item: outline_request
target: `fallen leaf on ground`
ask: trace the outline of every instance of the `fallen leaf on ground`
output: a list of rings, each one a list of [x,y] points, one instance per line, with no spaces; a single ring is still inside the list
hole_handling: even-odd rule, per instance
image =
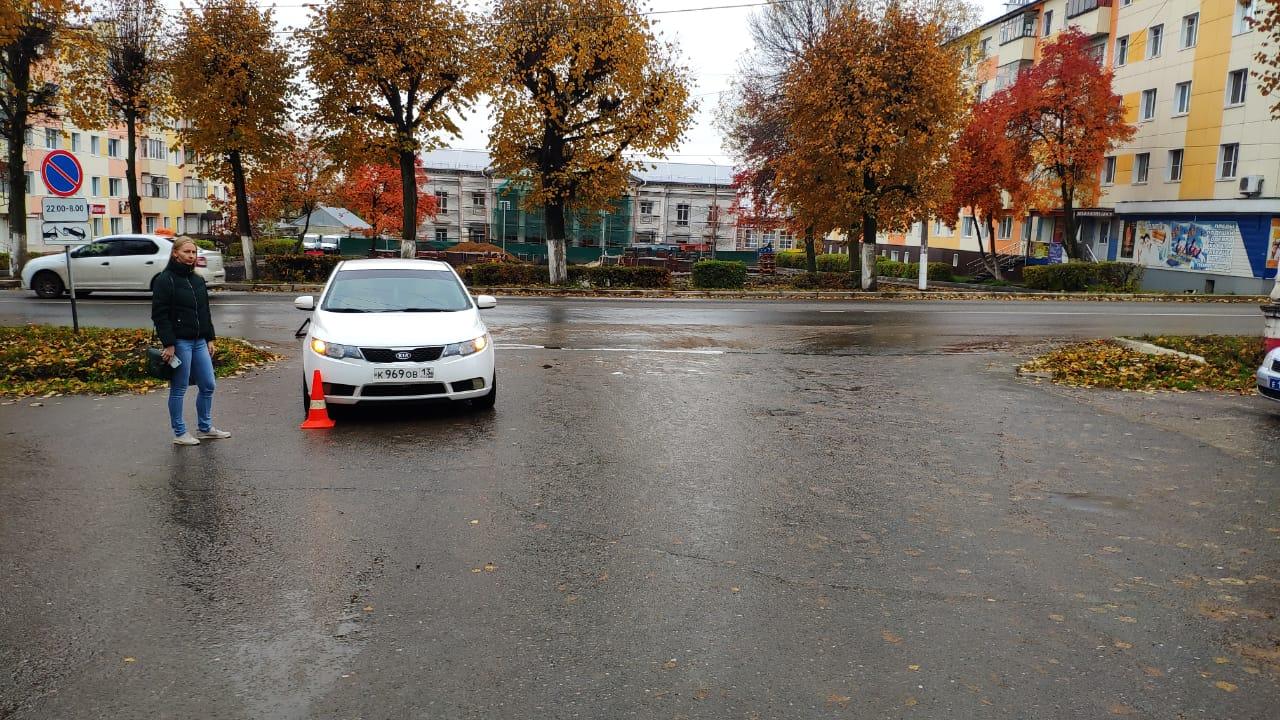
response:
[[[496,571],[497,567],[495,564],[490,562],[491,563],[486,563],[483,567],[484,572],[492,572]]]
[[[1126,705],[1120,704],[1113,704],[1107,709],[1112,715],[1125,716],[1133,715],[1136,711],[1134,709]]]
[[[908,707],[913,707],[919,703],[914,697],[909,696],[904,703]]]
[[[129,656],[127,656],[122,659],[126,663],[132,663],[136,662],[136,658]]]
[[[882,633],[883,640],[891,644],[899,644],[903,641],[902,637],[898,636],[887,630],[883,630]]]
[[[1060,623],[1065,621],[1065,616],[1058,614],[1050,614],[1049,617],[1052,620]]]
[[[1229,692],[1235,692],[1238,688],[1238,686],[1229,682],[1223,681],[1216,681],[1215,686],[1224,691]]]
[[[1129,623],[1136,623],[1137,619],[1130,616],[1118,616],[1116,619],[1122,622]]]
[[[677,668],[678,662],[674,657],[665,662],[662,667],[665,669],[672,669]]]
[[[917,664],[913,664],[908,666],[909,670],[914,672],[919,671],[919,670],[921,666]]]
[[[1132,644],[1122,641],[1118,640],[1114,642],[1114,646],[1120,649],[1130,649],[1133,647]]]
[[[370,605],[368,605],[363,608],[364,613],[365,612],[371,612],[374,610],[374,606]]]
[[[1163,677],[1165,673],[1158,668],[1149,666],[1143,668],[1143,671],[1146,676],[1154,678]]]
[[[846,696],[835,693],[828,694],[826,701],[827,705],[835,705],[841,708],[846,708],[851,700],[851,696]]]
[[[1214,660],[1216,664],[1227,664],[1230,662],[1228,658],[1224,657],[1215,657]]]

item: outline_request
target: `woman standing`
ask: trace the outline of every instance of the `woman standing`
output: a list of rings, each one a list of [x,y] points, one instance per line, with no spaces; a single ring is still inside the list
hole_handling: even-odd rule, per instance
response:
[[[174,369],[168,396],[168,409],[174,437],[173,443],[179,445],[199,445],[201,439],[222,439],[231,437],[231,433],[213,427],[211,416],[215,379],[212,361],[215,335],[210,313],[207,288],[203,278],[195,272],[198,250],[194,241],[188,238],[175,239],[168,265],[152,282],[152,317],[156,332],[164,346],[163,359],[168,363],[175,355],[181,363]],[[183,417],[184,398],[188,385],[194,383],[198,389],[196,404],[197,430],[194,436],[188,432]]]

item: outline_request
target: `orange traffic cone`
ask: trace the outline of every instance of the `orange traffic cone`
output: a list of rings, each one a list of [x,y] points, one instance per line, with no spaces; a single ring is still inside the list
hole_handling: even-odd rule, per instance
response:
[[[314,371],[308,415],[306,419],[301,425],[301,429],[324,429],[333,428],[335,424],[328,414],[324,394],[322,379],[319,369]]]

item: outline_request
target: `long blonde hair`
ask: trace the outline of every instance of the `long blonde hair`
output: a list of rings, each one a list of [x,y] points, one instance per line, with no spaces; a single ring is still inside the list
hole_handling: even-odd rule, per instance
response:
[[[171,257],[176,257],[178,251],[183,245],[190,244],[196,246],[198,251],[199,247],[195,240],[188,237],[180,237],[174,239],[172,248],[171,249]]]

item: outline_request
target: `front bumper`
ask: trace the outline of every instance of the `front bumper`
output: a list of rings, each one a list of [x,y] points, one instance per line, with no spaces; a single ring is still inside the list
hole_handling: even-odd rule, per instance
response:
[[[1263,366],[1259,368],[1256,374],[1257,385],[1259,394],[1263,396],[1276,401],[1280,401],[1280,370],[1273,369],[1272,364],[1279,361],[1264,362]]]
[[[491,343],[485,350],[466,357],[450,357],[430,362],[372,363],[362,359],[347,358],[339,359],[322,356],[304,346],[304,380],[309,397],[315,369],[320,371],[324,385],[326,402],[339,405],[366,403],[446,399],[463,400],[481,397],[488,393],[494,377],[495,360],[493,347]],[[429,367],[434,375],[430,378],[379,380],[373,379],[374,369],[396,369],[419,370]]]

